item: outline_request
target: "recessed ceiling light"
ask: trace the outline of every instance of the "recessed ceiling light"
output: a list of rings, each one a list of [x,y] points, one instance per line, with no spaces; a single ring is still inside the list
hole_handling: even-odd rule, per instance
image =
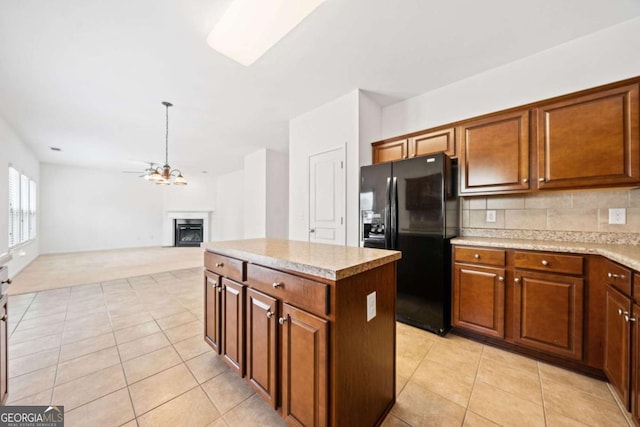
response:
[[[209,172],[205,170],[204,170],[200,172],[203,174],[207,174]]]
[[[326,0],[234,0],[227,9],[207,38],[207,43],[215,50],[243,65],[248,66],[254,62]]]
[[[58,147],[48,147],[53,151],[59,152],[63,150],[62,149]]]

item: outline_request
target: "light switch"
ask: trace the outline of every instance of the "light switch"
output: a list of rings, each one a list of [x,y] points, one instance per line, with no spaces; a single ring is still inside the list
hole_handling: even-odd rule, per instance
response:
[[[486,213],[486,222],[491,223],[495,223],[496,221],[496,211],[494,210],[487,210]]]

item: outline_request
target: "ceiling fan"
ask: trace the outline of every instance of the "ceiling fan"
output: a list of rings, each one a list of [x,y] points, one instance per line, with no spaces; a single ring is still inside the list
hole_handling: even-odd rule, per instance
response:
[[[156,163],[152,162],[146,162],[149,166],[142,171],[121,171],[124,173],[133,173],[140,174],[139,177],[142,177],[148,180],[150,180],[151,175],[156,169],[160,165]]]

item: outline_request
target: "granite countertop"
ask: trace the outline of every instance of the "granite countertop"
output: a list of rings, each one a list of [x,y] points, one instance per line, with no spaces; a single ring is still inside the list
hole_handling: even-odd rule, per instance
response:
[[[519,239],[480,237],[458,237],[451,241],[452,245],[483,246],[489,247],[561,252],[601,255],[636,271],[640,271],[640,245],[612,244],[588,243],[579,242],[559,241]]]
[[[273,239],[249,239],[243,240],[202,243],[202,247],[210,251],[264,266],[306,274],[332,280],[339,280],[377,267],[397,260],[401,258],[401,252],[396,251],[312,243],[300,241]]]
[[[3,253],[5,254],[0,254],[0,266],[2,266],[6,264],[12,259],[12,255],[8,253]]]

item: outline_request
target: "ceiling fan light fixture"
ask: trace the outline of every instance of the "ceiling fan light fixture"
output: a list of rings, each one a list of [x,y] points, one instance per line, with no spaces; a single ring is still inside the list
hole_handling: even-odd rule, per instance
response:
[[[166,122],[165,145],[165,163],[161,168],[160,166],[150,169],[148,174],[144,178],[157,184],[168,185],[172,184],[176,185],[186,185],[187,183],[180,170],[172,169],[168,162],[168,108],[174,104],[164,101],[162,103],[166,109]],[[172,176],[178,176],[172,181]]]
[[[223,15],[208,36],[207,41],[210,47],[222,54],[243,65],[249,66],[259,58],[315,10],[324,0],[233,0]]]
[[[180,174],[175,178],[175,179],[173,183],[175,185],[187,185],[187,182],[180,172]]]

